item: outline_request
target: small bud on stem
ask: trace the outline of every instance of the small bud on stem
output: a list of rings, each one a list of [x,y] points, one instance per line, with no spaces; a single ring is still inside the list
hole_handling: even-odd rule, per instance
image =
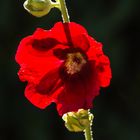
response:
[[[52,2],[51,0],[26,0],[23,5],[24,7],[28,12],[34,16],[39,17],[40,17],[44,16],[48,14],[52,8],[57,8],[61,11],[62,17],[64,23],[66,22],[70,22],[68,12],[66,5],[65,0],[56,0],[56,2]]]
[[[24,7],[28,12],[34,16],[39,17],[40,17],[44,16],[48,14],[52,8],[57,7],[58,7],[58,3],[57,2],[53,2],[50,0],[26,0],[23,5],[24,5]]]
[[[93,114],[90,113],[89,110],[79,109],[78,112],[69,112],[63,115],[63,117],[62,117],[65,122],[65,125],[68,130],[74,132],[82,132],[82,130],[85,134],[85,136],[86,140],[93,140],[92,135],[91,128],[92,122],[94,117]]]

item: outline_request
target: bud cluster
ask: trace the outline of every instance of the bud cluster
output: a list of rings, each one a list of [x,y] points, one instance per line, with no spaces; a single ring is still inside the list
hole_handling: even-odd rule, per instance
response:
[[[85,130],[85,129],[91,125],[92,125],[93,118],[94,118],[93,114],[90,113],[89,110],[80,109],[76,112],[69,112],[63,115],[63,117],[62,117],[65,122],[65,125],[68,130],[74,132],[81,132]]]

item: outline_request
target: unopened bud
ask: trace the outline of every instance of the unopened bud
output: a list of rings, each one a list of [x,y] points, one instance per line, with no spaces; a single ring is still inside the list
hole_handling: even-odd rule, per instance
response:
[[[88,126],[92,124],[93,116],[88,110],[80,109],[79,108],[78,112],[69,112],[63,115],[63,117],[62,117],[65,122],[65,124],[66,128],[70,131],[77,132],[81,132],[85,130]]]
[[[55,4],[50,0],[26,0],[23,5],[26,10],[34,16],[39,17],[41,17],[47,15],[54,6],[55,8]]]

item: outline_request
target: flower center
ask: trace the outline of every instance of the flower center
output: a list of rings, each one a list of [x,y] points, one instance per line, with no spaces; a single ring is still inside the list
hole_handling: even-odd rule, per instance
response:
[[[68,74],[72,75],[76,73],[80,72],[80,71],[82,68],[87,62],[83,55],[79,52],[75,52],[77,53],[68,53],[67,56],[65,63],[66,71]]]

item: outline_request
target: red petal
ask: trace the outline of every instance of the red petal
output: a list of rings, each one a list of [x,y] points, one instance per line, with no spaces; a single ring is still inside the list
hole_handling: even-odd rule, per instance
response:
[[[89,37],[90,46],[91,46],[88,50],[87,54],[89,59],[90,60],[94,60],[96,64],[95,63],[96,67],[97,68],[95,68],[97,72],[99,81],[100,81],[100,86],[105,87],[109,85],[110,84],[110,80],[112,76],[111,73],[110,63],[108,57],[103,54],[102,48],[102,44],[98,42],[91,37]]]
[[[110,80],[112,77],[111,71],[109,58],[107,56],[103,55],[102,55],[98,57],[98,61],[96,67],[100,83],[100,86],[105,87],[109,85],[110,84]]]
[[[20,64],[21,68],[21,69],[19,73],[19,77],[20,75],[21,79],[26,80],[30,82],[35,82],[35,80],[39,81],[41,77],[49,71],[55,68],[55,67],[59,67],[62,63],[58,58],[54,56],[53,51],[53,49],[52,49],[45,51],[40,51],[39,49],[35,49],[32,45],[33,37],[31,36],[25,38],[21,41],[16,54],[16,61]],[[65,48],[65,46],[61,45],[57,45],[53,48]]]
[[[56,90],[62,86],[62,82],[59,76],[59,68],[55,68],[57,69],[54,69],[49,72],[41,79],[39,83],[36,87],[36,89],[40,94],[44,94],[51,95],[54,91],[55,93],[55,89]]]
[[[55,95],[56,96],[61,93],[62,89],[62,87],[55,91],[52,96],[48,96],[47,94],[42,94],[38,93],[36,89],[36,85],[32,84],[28,84],[25,90],[25,95],[26,97],[31,103],[39,108],[43,109],[53,102],[54,102],[55,99]]]
[[[52,36],[49,30],[45,30],[40,28],[37,28],[33,35],[33,36],[34,39],[38,39],[39,40],[48,38]]]
[[[35,39],[32,41],[32,45],[33,49],[37,50],[38,51],[46,52],[55,47],[57,47],[55,46],[59,44],[59,42],[58,41],[52,38],[47,38],[39,40]]]
[[[88,69],[84,69],[86,70],[82,72],[84,73],[74,78],[73,80],[65,81],[64,91],[60,94],[59,95],[56,103],[57,105],[57,109],[60,115],[62,115],[65,113],[73,111],[77,111],[77,110],[82,108],[83,109],[88,109],[92,108],[92,102],[96,95],[97,96],[99,94],[99,90],[100,88],[98,79],[97,74],[94,70],[95,70],[95,63],[94,64],[94,65],[90,63],[89,65],[94,66],[94,68]]]
[[[89,48],[90,46],[88,39],[88,35],[86,34],[81,34],[79,35],[75,37],[74,36],[72,40],[73,42],[73,46],[76,48],[80,48],[84,51],[86,52]]]
[[[87,32],[85,28],[78,24],[73,22],[67,23],[57,22],[59,23],[56,23],[52,29],[52,33],[53,33],[55,39],[56,39],[60,42],[68,44],[71,43],[73,37],[75,37],[81,34],[87,34]]]
[[[88,37],[89,43],[90,43],[90,47],[87,52],[87,53],[89,60],[93,60],[97,59],[98,56],[103,54],[102,48],[102,44],[99,42],[98,42],[91,37]]]
[[[43,109],[47,106],[52,102],[52,98],[47,96],[48,95],[44,95],[40,94],[37,92],[35,86],[36,88],[36,86],[32,84],[28,84],[25,90],[25,97],[34,105],[42,109]]]
[[[35,85],[37,84],[31,84],[31,83],[27,86],[25,91],[25,95],[28,99],[29,100],[36,106],[40,108],[44,108],[50,104],[52,102],[54,102],[61,90],[62,85],[62,81],[59,78],[59,68],[57,68],[49,72],[43,77],[39,83],[39,84]]]
[[[88,109],[92,107],[92,103],[94,98],[99,95],[100,85],[98,78],[97,71],[96,73],[95,66],[95,61],[89,61],[89,63],[91,71],[89,71],[87,75],[82,75],[86,78],[83,78],[86,80],[83,80],[83,85],[85,85],[86,91],[87,92],[86,97],[86,102],[88,107],[89,107]]]
[[[82,83],[79,83],[75,85],[71,83],[72,84],[65,84],[65,86],[63,91],[61,94],[60,93],[56,103],[57,105],[57,109],[60,115],[64,115],[62,114],[73,111],[77,111],[79,108],[83,108],[85,103],[85,99],[86,95],[85,90]]]

